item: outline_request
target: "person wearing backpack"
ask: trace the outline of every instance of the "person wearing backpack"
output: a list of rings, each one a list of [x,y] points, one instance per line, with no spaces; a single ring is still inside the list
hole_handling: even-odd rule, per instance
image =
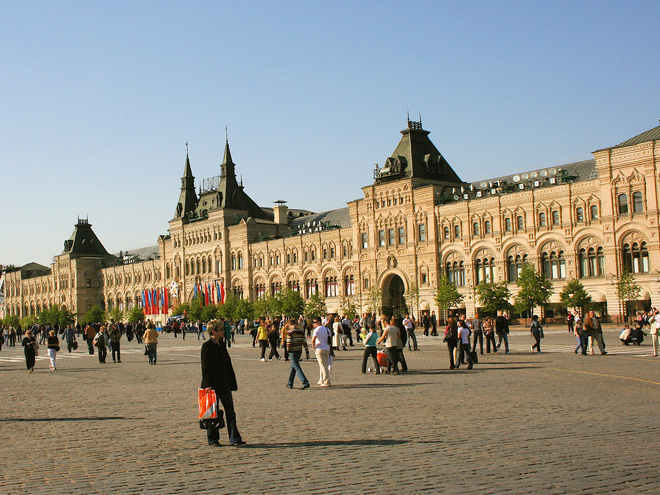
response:
[[[454,360],[454,352],[456,348],[458,339],[458,327],[455,318],[450,317],[445,332],[444,342],[446,342],[449,354],[450,361],[450,365],[449,369],[454,369],[456,368]]]
[[[104,364],[106,359],[107,353],[108,338],[106,332],[106,326],[101,326],[98,333],[96,335],[93,340],[94,345],[98,348],[98,355],[99,363]]]

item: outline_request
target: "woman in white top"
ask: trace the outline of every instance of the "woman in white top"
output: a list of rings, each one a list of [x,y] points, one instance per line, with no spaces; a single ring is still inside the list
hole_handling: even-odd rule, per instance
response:
[[[339,316],[336,316],[332,327],[334,332],[333,337],[333,347],[338,350],[341,345],[345,351],[346,350],[343,333],[342,325]]]
[[[399,329],[396,325],[396,321],[394,318],[389,322],[389,326],[385,327],[382,335],[377,342],[378,345],[385,340],[386,351],[390,365],[393,369],[394,374],[399,375],[398,365],[400,348],[400,333]],[[389,368],[385,373],[390,373]]]

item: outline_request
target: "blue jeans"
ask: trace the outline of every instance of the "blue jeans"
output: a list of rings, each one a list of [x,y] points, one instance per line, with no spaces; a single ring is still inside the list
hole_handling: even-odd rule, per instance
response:
[[[499,349],[501,346],[503,340],[505,344],[505,350],[508,354],[509,351],[508,334],[509,333],[501,333],[499,336],[499,340],[497,348]]]
[[[229,438],[229,443],[232,444],[242,440],[240,434],[237,429],[236,416],[233,405],[232,394],[230,390],[220,391],[216,390],[216,393],[218,402],[217,406],[219,410],[220,403],[222,403],[225,415],[225,420]],[[209,444],[219,443],[219,430],[209,428],[207,431],[207,439]]]
[[[155,364],[157,360],[157,344],[155,343],[148,343],[150,344],[146,344],[148,353],[149,364]]]
[[[297,351],[287,354],[291,362],[291,368],[288,381],[288,386],[292,387],[293,385],[296,374],[297,374],[301,381],[303,386],[309,387],[309,382],[304,374],[299,362],[303,351]]]

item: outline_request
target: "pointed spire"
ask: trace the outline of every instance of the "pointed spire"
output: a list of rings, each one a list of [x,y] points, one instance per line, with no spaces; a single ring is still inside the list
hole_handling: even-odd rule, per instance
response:
[[[229,176],[233,178],[235,182],[235,165],[232,159],[228,141],[228,137],[226,133],[226,140],[223,161],[221,165],[221,176]]]

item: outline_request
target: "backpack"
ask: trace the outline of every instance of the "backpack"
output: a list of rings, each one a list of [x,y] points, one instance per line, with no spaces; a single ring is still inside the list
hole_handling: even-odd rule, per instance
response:
[[[447,328],[446,339],[457,339],[458,335],[457,328],[453,326],[449,325]]]

